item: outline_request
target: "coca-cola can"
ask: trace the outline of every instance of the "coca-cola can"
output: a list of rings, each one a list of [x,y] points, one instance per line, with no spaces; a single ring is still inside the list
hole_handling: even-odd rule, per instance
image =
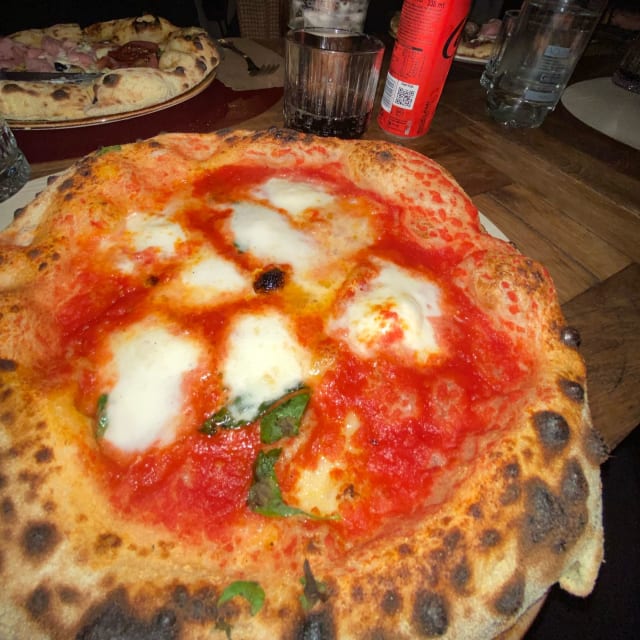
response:
[[[425,134],[429,129],[470,10],[471,0],[404,0],[399,22],[396,43],[394,47],[379,111],[378,122],[381,128],[391,134],[404,137],[417,137]]]

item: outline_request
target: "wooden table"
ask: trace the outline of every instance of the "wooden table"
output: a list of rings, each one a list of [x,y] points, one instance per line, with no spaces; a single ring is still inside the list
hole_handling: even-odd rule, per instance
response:
[[[589,396],[594,422],[612,449],[640,423],[640,153],[581,124],[560,105],[537,130],[505,130],[488,119],[484,109],[484,95],[478,82],[482,67],[456,62],[452,67],[429,134],[412,140],[394,138],[382,132],[374,118],[365,137],[386,139],[417,150],[437,160],[453,174],[477,205],[523,252],[545,264],[554,278],[567,320],[582,334],[582,352],[587,362]],[[218,91],[212,86],[209,95],[155,116],[157,131],[180,129],[206,131],[228,126],[256,129],[282,125],[282,100],[270,90],[264,98]],[[609,74],[617,61],[605,55],[594,59],[584,58],[573,79]],[[138,138],[140,119],[133,119],[112,128],[121,138],[100,142],[106,144]],[[69,165],[69,158],[52,162],[33,162],[34,177]],[[220,94],[230,105],[217,120],[210,109]],[[190,112],[201,103],[208,113],[198,119]],[[92,136],[91,128],[83,130],[83,135]],[[241,118],[254,112],[260,115],[246,119]],[[98,127],[95,134],[104,137],[104,131]],[[28,133],[17,132],[18,141]],[[154,134],[146,127],[145,136]]]

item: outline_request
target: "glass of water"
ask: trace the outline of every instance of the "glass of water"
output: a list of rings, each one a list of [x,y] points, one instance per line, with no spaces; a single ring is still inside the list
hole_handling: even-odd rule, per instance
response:
[[[520,12],[519,10],[507,10],[502,17],[502,23],[494,44],[491,55],[483,71],[480,81],[481,86],[486,90],[491,86],[496,67],[498,66],[507,43],[512,33],[515,24]]]
[[[0,115],[0,202],[6,200],[22,188],[29,178],[30,174],[30,168],[24,155],[18,147],[14,135],[5,120]]]

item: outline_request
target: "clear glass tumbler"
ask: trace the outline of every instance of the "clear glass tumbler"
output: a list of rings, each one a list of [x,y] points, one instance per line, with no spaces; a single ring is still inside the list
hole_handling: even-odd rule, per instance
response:
[[[286,37],[284,93],[284,122],[286,127],[322,136],[333,136],[343,138],[358,138],[365,132],[371,117],[384,51],[384,44],[376,38],[365,34],[335,29],[312,29],[291,30]]]
[[[17,145],[14,135],[5,120],[0,115],[0,202],[6,200],[22,188],[29,178],[30,174],[30,168],[24,155]]]

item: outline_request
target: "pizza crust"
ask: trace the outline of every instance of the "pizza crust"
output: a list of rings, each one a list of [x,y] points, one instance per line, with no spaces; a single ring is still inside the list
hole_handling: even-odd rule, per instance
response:
[[[602,558],[601,492],[599,470],[605,452],[589,418],[585,366],[578,353],[576,331],[566,328],[550,278],[544,268],[481,231],[475,207],[447,172],[419,154],[384,142],[348,142],[274,130],[266,132],[226,132],[208,135],[169,134],[110,153],[89,156],[57,179],[0,237],[0,329],[3,347],[0,357],[0,449],[4,535],[0,544],[0,574],[6,587],[0,597],[3,629],[30,638],[99,637],[116,632],[186,638],[223,637],[230,628],[234,640],[285,638],[494,638],[509,628],[557,582],[572,594],[585,595],[592,589]],[[114,225],[134,190],[117,186],[124,177],[137,187],[136,204],[144,211],[147,195],[160,180],[166,189],[226,164],[321,167],[338,164],[348,179],[398,206],[400,226],[420,242],[443,248],[460,244],[474,247],[455,271],[456,282],[499,323],[507,319],[541,362],[536,388],[521,390],[514,410],[501,403],[495,419],[511,421],[508,431],[497,428],[469,441],[457,454],[456,472],[443,477],[429,507],[387,525],[361,541],[333,541],[330,523],[306,527],[293,520],[251,518],[238,524],[232,539],[212,540],[173,533],[152,522],[141,522],[116,510],[104,495],[100,480],[86,473],[86,465],[97,452],[88,419],[79,414],[65,388],[47,397],[30,378],[32,363],[48,354],[56,333],[47,321],[54,307],[76,293],[56,286],[56,273],[64,273],[76,241],[100,220],[103,233]],[[266,603],[256,616],[242,597],[219,604],[221,591],[232,581],[251,579],[265,585]],[[82,203],[85,215],[67,219],[70,203]],[[441,214],[443,197],[447,203],[445,221]]]
[[[69,39],[75,42],[85,42],[95,48],[104,43],[103,52],[130,42],[143,41],[156,43],[160,48],[158,68],[136,67],[104,70],[103,75],[95,80],[79,83],[0,80],[0,110],[6,119],[18,121],[43,121],[60,122],[125,113],[166,102],[187,92],[214,74],[221,58],[213,41],[204,30],[194,27],[178,28],[163,18],[146,15],[138,18],[120,19],[92,25],[83,30],[75,24],[56,25],[42,30],[33,29],[14,34],[9,38],[30,46],[39,47],[45,38]],[[87,68],[90,73],[99,69]]]

